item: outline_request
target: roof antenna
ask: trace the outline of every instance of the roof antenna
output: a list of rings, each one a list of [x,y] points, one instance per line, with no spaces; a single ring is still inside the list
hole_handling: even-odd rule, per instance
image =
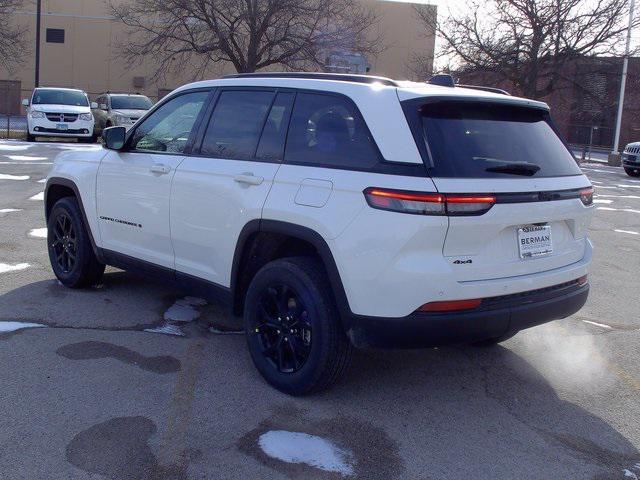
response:
[[[434,85],[449,87],[454,87],[455,83],[453,77],[449,74],[438,74],[431,77],[427,82],[428,83]]]

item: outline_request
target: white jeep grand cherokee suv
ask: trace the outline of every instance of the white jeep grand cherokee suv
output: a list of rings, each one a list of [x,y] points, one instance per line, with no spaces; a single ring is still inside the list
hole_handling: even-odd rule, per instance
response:
[[[247,343],[255,365],[269,383],[288,394],[303,394],[327,387],[338,378],[348,362],[352,347],[427,347],[462,342],[492,344],[507,339],[522,329],[571,315],[584,305],[588,292],[587,272],[593,250],[586,233],[593,213],[591,185],[555,131],[544,103],[466,88],[395,82],[384,78],[329,74],[269,74],[237,76],[183,86],[161,101],[129,131],[117,126],[104,130],[104,151],[69,151],[59,155],[45,187],[49,254],[54,272],[63,284],[76,289],[99,281],[106,264],[146,272],[209,298],[221,299],[244,318]]]
[[[97,104],[89,102],[87,94],[81,90],[62,88],[35,88],[31,100],[25,99],[22,104],[27,107],[28,141],[34,141],[39,137],[58,137],[75,138],[79,141],[85,141],[90,142],[95,141],[94,134],[94,119],[90,108],[97,108]]]

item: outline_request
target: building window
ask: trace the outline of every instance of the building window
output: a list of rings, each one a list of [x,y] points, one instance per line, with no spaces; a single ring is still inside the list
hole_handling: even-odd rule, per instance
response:
[[[46,28],[46,43],[65,43],[65,29],[60,29]]]

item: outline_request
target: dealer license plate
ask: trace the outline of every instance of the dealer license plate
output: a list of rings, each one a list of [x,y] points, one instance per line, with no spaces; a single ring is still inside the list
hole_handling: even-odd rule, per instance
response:
[[[551,227],[548,225],[523,225],[518,230],[518,243],[520,258],[525,259],[547,255],[552,253],[553,249],[551,233]]]
[[[56,125],[56,129],[61,130],[66,130],[68,129],[68,125],[59,123],[57,124]]]

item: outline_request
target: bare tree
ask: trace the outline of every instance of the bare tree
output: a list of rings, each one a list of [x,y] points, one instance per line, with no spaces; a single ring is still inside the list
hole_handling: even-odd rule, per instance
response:
[[[27,47],[25,35],[26,33],[26,28],[16,25],[13,21],[15,11],[23,4],[22,0],[0,0],[0,66],[10,70],[17,64],[21,63],[24,52]]]
[[[525,96],[532,98],[541,98],[551,93],[562,77],[569,63],[580,57],[600,55],[612,56],[618,53],[627,29],[630,0],[490,0],[486,2],[471,0],[462,15],[451,15],[442,22],[437,22],[427,9],[416,8],[426,29],[435,29],[443,44],[440,55],[457,60],[460,70],[492,73],[498,78],[511,84]]]
[[[375,12],[356,0],[134,0],[127,2],[108,1],[113,15],[128,27],[127,41],[121,45],[121,56],[130,61],[145,57],[154,59],[158,66],[156,78],[169,72],[184,69],[185,65],[192,65],[194,79],[203,74],[209,67],[220,62],[230,62],[238,72],[252,72],[274,65],[290,69],[322,69],[328,52],[343,50],[366,54],[378,54],[382,48],[374,28],[379,20]]]

